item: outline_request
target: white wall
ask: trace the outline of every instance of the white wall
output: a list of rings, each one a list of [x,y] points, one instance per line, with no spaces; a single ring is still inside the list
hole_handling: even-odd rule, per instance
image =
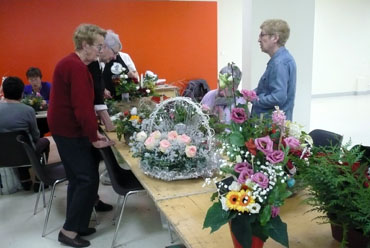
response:
[[[247,0],[246,4],[250,1],[252,1],[252,12],[251,28],[243,27],[245,35],[251,35],[251,82],[242,82],[246,88],[255,88],[261,76],[266,69],[266,65],[270,57],[266,54],[261,52],[258,42],[258,36],[260,32],[259,26],[265,19],[278,18],[286,20],[290,26],[291,32],[290,37],[286,44],[286,47],[296,60],[297,68],[297,86],[294,111],[293,116],[293,120],[305,126],[306,131],[309,131],[311,94],[313,52],[314,17],[315,5],[314,0]],[[248,13],[249,9],[244,9]]]
[[[343,92],[352,93],[358,90],[361,92],[370,90],[370,0],[316,0],[315,38],[314,43],[314,61],[312,91],[313,95],[320,94],[343,93]]]

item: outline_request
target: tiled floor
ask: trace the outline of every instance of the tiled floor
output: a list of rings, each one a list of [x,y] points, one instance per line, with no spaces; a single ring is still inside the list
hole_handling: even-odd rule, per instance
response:
[[[40,209],[37,215],[33,216],[33,209],[37,194],[21,191],[11,195],[0,196],[0,247],[21,248],[44,248],[63,247],[57,240],[58,232],[63,223],[65,212],[66,183],[57,187],[56,195],[49,221],[47,236],[42,239],[41,234],[46,211]],[[368,108],[370,104],[370,95],[357,96],[322,98],[316,98],[312,100],[311,123],[310,130],[317,128],[329,130],[344,135],[344,141],[351,139],[353,144],[361,143],[365,145],[370,145],[370,116]],[[152,200],[146,195],[136,195],[127,204],[117,241],[118,247],[137,248],[163,248],[171,244],[168,230],[162,227],[159,214]],[[88,238],[92,243],[91,247],[103,248],[110,247],[114,232],[114,227],[111,223],[113,212],[98,214],[100,223],[97,227],[97,233]],[[111,204],[115,204],[116,196],[111,187],[100,185],[99,194],[103,200]]]

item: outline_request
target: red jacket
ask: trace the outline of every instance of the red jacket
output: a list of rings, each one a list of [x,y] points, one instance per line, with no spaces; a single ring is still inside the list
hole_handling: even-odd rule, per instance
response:
[[[68,137],[88,137],[91,142],[97,141],[97,130],[98,128],[97,121],[94,109],[94,87],[92,78],[87,66],[86,66],[74,52],[59,61],[55,68],[53,78],[47,118],[49,127],[52,134]]]

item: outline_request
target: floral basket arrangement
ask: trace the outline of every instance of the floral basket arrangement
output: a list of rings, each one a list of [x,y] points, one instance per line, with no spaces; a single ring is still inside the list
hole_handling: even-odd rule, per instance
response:
[[[153,177],[167,181],[183,179],[196,178],[202,176],[211,176],[217,167],[216,159],[213,155],[213,133],[208,124],[208,118],[201,110],[199,105],[188,98],[180,97],[175,97],[167,100],[159,104],[147,120],[146,118],[142,124],[141,131],[135,134],[130,143],[131,149],[133,156],[141,158],[140,165],[144,173]]]
[[[285,114],[277,108],[272,114],[272,119],[249,118],[248,102],[253,100],[256,96],[254,91],[243,90],[234,92],[236,96],[245,97],[246,104],[238,104],[231,112],[231,122],[226,131],[219,138],[221,147],[220,151],[223,155],[225,160],[220,169],[220,176],[226,178],[216,183],[217,191],[212,197],[212,201],[217,200],[207,212],[204,222],[204,228],[210,227],[212,232],[216,231],[223,225],[229,223],[235,247],[251,248],[258,241],[261,245],[270,237],[284,246],[289,248],[287,226],[279,216],[280,207],[284,204],[285,199],[292,194],[290,190],[295,183],[294,176],[299,168],[308,163],[308,158],[311,154],[310,147],[312,140],[309,135],[303,132],[300,125],[285,120]]]
[[[47,105],[40,93],[36,92],[38,93],[33,93],[29,95],[24,96],[24,98],[20,101],[23,103],[32,107],[36,111],[46,111],[47,109]]]
[[[333,231],[333,237],[341,242],[341,247],[369,247],[370,243],[370,178],[369,157],[364,157],[364,151],[361,146],[356,146],[349,150],[349,144],[342,146],[314,147],[312,150],[315,155],[309,158],[309,166],[302,166],[300,176],[304,184],[308,190],[308,196],[306,203],[312,206],[312,211],[317,211],[323,215],[316,218],[323,223],[330,223]],[[336,234],[335,229],[340,231]]]
[[[150,72],[146,72],[145,77],[141,83],[137,78],[132,78],[128,77],[128,71],[119,63],[114,62],[111,68],[111,72],[113,73],[112,79],[115,85],[116,94],[117,96],[122,95],[124,101],[129,101],[131,97],[131,99],[141,97],[156,96],[155,87],[155,82],[159,79],[154,73]]]

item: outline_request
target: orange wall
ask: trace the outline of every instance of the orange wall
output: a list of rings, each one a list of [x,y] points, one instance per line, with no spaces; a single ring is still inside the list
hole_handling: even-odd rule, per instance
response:
[[[127,1],[119,0],[9,0],[0,2],[0,76],[16,75],[22,78],[26,83],[25,71],[31,66],[38,66],[42,71],[44,80],[51,81],[55,64],[63,57],[74,49],[72,38],[75,28],[81,23],[93,23],[107,29],[112,29],[119,34],[123,45],[123,51],[128,53],[133,60],[139,73],[143,73],[147,70],[152,70],[161,78],[166,78],[168,83],[184,79],[205,78],[212,88],[216,88],[217,72],[217,2],[209,2]]]

